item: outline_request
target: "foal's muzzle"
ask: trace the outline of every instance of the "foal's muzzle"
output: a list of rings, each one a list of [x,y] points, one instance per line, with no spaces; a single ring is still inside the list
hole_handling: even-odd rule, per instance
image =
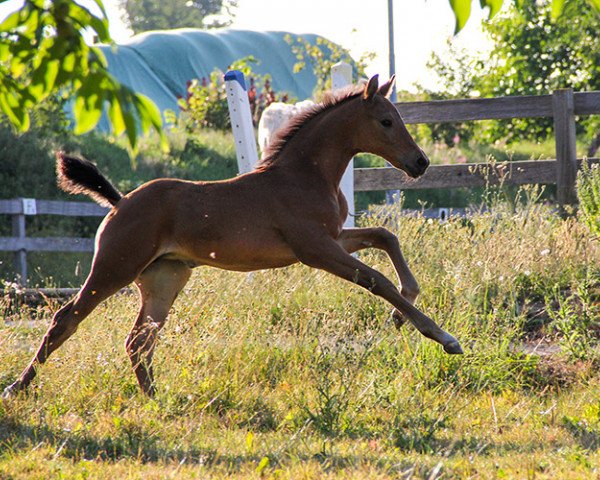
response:
[[[413,178],[417,178],[423,175],[428,167],[430,162],[427,156],[420,150],[411,161],[405,164],[405,168],[408,174]]]

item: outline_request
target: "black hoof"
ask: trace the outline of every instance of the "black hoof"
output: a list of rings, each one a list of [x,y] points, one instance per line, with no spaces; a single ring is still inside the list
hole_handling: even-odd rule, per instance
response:
[[[391,313],[390,317],[393,322],[396,329],[399,330],[403,327],[406,322],[406,317],[399,312],[395,309]]]
[[[462,354],[464,353],[458,341],[453,341],[443,346],[444,349],[446,353],[451,354]]]

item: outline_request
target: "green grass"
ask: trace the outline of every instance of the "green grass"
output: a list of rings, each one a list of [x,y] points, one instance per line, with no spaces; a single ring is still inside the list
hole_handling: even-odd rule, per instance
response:
[[[137,297],[127,294],[114,297],[101,305],[42,369],[28,395],[20,395],[0,406],[0,478],[574,478],[595,478],[600,464],[599,289],[600,248],[583,223],[575,219],[561,220],[545,207],[528,204],[517,209],[497,204],[494,213],[443,223],[397,216],[395,210],[375,210],[367,223],[386,225],[398,234],[406,256],[423,288],[417,304],[463,342],[465,356],[447,356],[439,346],[421,336],[408,324],[398,333],[387,319],[390,308],[369,293],[322,272],[300,266],[248,275],[198,268],[175,305],[160,339],[155,360],[159,395],[151,401],[140,394],[122,345],[137,308]],[[0,388],[9,384],[27,363],[58,305],[38,306],[35,312],[11,308],[4,299],[5,324],[0,327]],[[394,274],[386,256],[370,251],[361,258],[390,276]],[[561,352],[541,355],[523,353],[547,341]],[[33,315],[43,320],[29,324]]]

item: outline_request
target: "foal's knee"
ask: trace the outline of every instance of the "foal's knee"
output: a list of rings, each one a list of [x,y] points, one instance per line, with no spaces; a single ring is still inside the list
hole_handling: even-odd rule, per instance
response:
[[[378,243],[377,247],[386,249],[391,248],[398,246],[398,240],[396,236],[384,227],[377,227],[373,230]]]
[[[414,301],[420,293],[420,288],[417,282],[415,281],[413,282],[405,282],[401,287],[401,295],[413,303]]]

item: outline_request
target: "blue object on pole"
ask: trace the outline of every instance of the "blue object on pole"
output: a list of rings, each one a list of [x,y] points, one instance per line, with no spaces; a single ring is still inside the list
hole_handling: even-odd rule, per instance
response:
[[[234,80],[238,82],[245,92],[247,89],[245,83],[244,75],[241,71],[237,70],[229,70],[224,76],[224,80],[226,81],[230,81]]]

